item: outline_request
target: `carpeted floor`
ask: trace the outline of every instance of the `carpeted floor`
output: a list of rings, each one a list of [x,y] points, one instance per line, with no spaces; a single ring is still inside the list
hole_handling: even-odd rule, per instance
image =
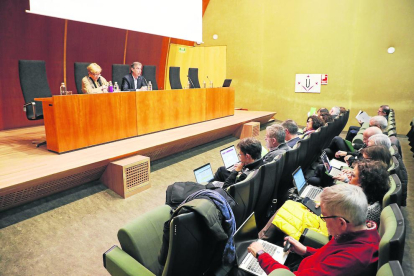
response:
[[[184,152],[177,155],[159,160],[151,163],[151,188],[128,199],[123,199],[97,181],[9,210],[0,213],[0,275],[108,275],[102,264],[102,254],[113,245],[118,243],[116,234],[119,228],[128,222],[159,205],[164,204],[166,187],[175,181],[184,180],[194,181],[193,169],[206,163],[210,162],[214,170],[223,164],[218,150],[237,143],[237,139],[233,137],[228,137]],[[403,210],[407,223],[407,233],[403,266],[406,275],[414,275],[412,259],[414,255],[414,247],[413,243],[414,233],[410,226],[414,223],[413,197],[412,190],[414,185],[410,182],[408,206]],[[406,138],[400,138],[403,148],[405,162],[411,180],[414,172],[414,162]],[[264,125],[259,138],[264,143]]]

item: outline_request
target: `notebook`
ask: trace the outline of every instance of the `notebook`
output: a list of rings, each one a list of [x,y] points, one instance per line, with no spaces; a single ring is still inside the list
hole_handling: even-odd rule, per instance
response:
[[[329,176],[337,176],[342,173],[342,171],[335,167],[331,166],[329,159],[325,151],[323,151],[321,157],[321,159],[325,167],[326,171]]]
[[[229,171],[231,171],[234,169],[234,165],[239,162],[239,160],[237,152],[235,147],[234,146],[230,146],[230,147],[224,149],[220,151],[221,156],[223,160],[225,168]]]
[[[320,189],[314,186],[308,184],[306,181],[301,167],[300,166],[292,173],[294,185],[296,186],[299,196],[303,198],[308,197],[313,200],[318,195],[322,192],[322,189]]]
[[[253,212],[247,219],[239,228],[234,235],[234,241],[236,249],[236,254],[238,266],[239,268],[248,272],[254,275],[262,276],[266,274],[261,268],[256,258],[252,254],[248,252],[247,248],[251,243],[256,241],[262,243],[265,252],[269,253],[275,260],[283,265],[289,253],[290,252],[283,252],[283,247],[278,246],[273,244],[257,238],[258,236],[258,230],[256,225],[255,216]]]
[[[202,183],[209,182],[213,181],[214,177],[212,169],[210,163],[208,163],[194,170],[194,173],[196,180],[197,183]]]
[[[348,164],[344,162],[342,162],[336,159],[332,159],[330,160],[330,164],[333,168],[334,167],[338,169],[341,169],[343,167],[348,167]]]
[[[223,85],[223,87],[230,87],[230,85],[232,81],[232,79],[225,79]]]

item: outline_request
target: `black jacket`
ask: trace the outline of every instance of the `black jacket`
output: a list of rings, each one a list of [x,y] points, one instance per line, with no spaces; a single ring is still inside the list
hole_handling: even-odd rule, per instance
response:
[[[142,76],[139,76],[137,80],[137,86],[135,89],[134,84],[134,79],[131,73],[127,75],[125,75],[122,80],[121,91],[136,91],[134,90],[139,89],[143,86],[147,86],[146,82]]]

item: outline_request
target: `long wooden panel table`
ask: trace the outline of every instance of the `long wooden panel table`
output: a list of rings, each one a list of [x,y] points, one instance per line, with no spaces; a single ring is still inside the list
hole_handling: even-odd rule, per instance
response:
[[[50,98],[38,98],[34,100],[42,102],[43,106],[47,145],[48,150],[61,153],[113,141],[187,125],[227,116],[234,115],[234,101],[235,95],[234,88],[209,88],[205,89],[193,89],[123,92],[96,94],[79,94],[67,96],[54,96]]]

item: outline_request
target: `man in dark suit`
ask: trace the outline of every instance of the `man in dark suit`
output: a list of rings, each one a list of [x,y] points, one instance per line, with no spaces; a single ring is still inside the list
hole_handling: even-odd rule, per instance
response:
[[[146,90],[147,84],[146,80],[142,75],[141,77],[142,69],[142,64],[139,62],[133,62],[131,65],[131,70],[130,74],[124,76],[122,80],[122,83],[121,87],[122,91],[131,91]]]

